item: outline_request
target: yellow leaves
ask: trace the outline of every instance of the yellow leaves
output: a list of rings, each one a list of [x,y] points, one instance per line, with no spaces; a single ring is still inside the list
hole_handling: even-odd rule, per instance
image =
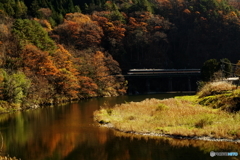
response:
[[[227,15],[232,18],[237,17],[237,14],[233,11],[232,11]]]
[[[65,49],[62,45],[58,44],[58,48],[56,52],[61,52],[63,55],[71,57],[72,56],[69,52],[69,51]]]
[[[71,60],[72,59],[72,55],[61,45],[58,45],[58,48],[53,55],[53,57],[52,57],[55,64],[58,68],[65,68],[69,70],[74,71],[74,69],[72,68],[74,68],[73,64]]]
[[[104,56],[103,52],[99,51],[98,50],[95,54],[94,58],[97,59],[103,60],[101,59],[105,57]]]
[[[48,31],[48,32],[53,30],[51,25],[46,19],[42,19],[34,18],[35,21],[39,22],[46,31]]]
[[[79,24],[90,22],[91,20],[89,16],[79,13],[69,13],[67,14],[66,14],[65,18],[67,21],[71,21],[75,22]]]

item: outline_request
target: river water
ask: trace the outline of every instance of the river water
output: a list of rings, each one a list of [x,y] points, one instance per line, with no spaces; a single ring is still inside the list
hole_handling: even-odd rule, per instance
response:
[[[112,106],[115,104],[132,101],[140,101],[146,98],[158,98],[160,99],[175,96],[172,94],[160,94],[156,95],[149,95],[127,96],[104,98],[98,98],[83,100],[78,103],[74,103],[62,106],[48,107],[7,114],[0,115],[0,129],[1,133],[0,140],[0,147],[2,155],[14,156],[23,160],[202,160],[219,159],[230,160],[239,159],[239,157],[210,157],[209,152],[214,151],[236,152],[240,153],[240,144],[225,142],[213,142],[189,140],[179,140],[161,137],[145,137],[122,133],[98,126],[93,120],[93,112],[105,104]]]

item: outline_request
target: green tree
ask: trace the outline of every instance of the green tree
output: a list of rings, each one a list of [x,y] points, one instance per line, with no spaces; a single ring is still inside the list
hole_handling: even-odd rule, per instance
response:
[[[24,2],[17,0],[14,8],[15,12],[15,16],[16,18],[25,17],[27,15],[27,11],[28,9],[26,5],[25,6]]]
[[[38,11],[40,8],[40,6],[38,0],[34,0],[31,4],[30,9],[31,14],[35,17],[38,17],[39,15]]]
[[[75,12],[75,8],[72,0],[69,0],[68,5],[67,13],[74,13]]]
[[[80,14],[82,12],[79,6],[77,5],[73,6],[75,7],[75,12],[79,12]]]
[[[16,15],[15,14],[15,12],[11,4],[9,3],[5,3],[4,5],[4,9],[6,13],[10,16]]]
[[[221,60],[221,68],[225,77],[229,77],[227,76],[231,75],[232,71],[232,65],[230,60],[226,58],[222,59]]]
[[[15,73],[11,74],[7,73],[6,71],[2,69],[0,72],[1,76],[2,78],[3,76],[3,80],[1,84],[2,93],[3,99],[11,103],[22,103],[25,97],[27,96],[29,87],[31,83],[29,79],[28,80],[24,73],[20,72]]]
[[[210,59],[206,61],[205,61],[202,68],[201,69],[201,73],[202,79],[203,81],[207,81],[212,80],[210,79],[214,76],[212,75],[219,70],[219,62],[215,59]]]
[[[18,19],[14,22],[13,27],[13,34],[17,37],[20,42],[20,44],[24,46],[25,45],[29,43],[31,43],[33,44],[42,50],[47,51],[53,51],[56,47],[54,42],[48,35],[48,34],[38,22],[31,20],[26,19],[22,20],[23,19]]]

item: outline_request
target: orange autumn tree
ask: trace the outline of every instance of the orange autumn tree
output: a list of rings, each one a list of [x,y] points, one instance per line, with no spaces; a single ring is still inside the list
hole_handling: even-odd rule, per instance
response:
[[[96,97],[97,95],[97,91],[98,87],[96,83],[94,82],[92,78],[86,76],[82,76],[80,75],[79,77],[78,75],[80,88],[78,93],[79,98],[81,98]]]
[[[92,19],[98,22],[98,23],[102,28],[104,32],[105,37],[107,37],[109,39],[114,39],[118,42],[120,42],[123,38],[125,36],[124,34],[126,30],[123,26],[124,25],[120,22],[119,21],[111,22],[105,17],[100,16],[96,13],[92,15]]]
[[[90,47],[98,46],[100,45],[103,34],[102,28],[99,26],[97,22],[91,20],[89,16],[81,14],[82,13],[67,13],[65,17],[64,23],[60,25],[54,29],[54,33],[59,35],[60,37],[61,43],[63,43],[67,45],[73,45],[79,49],[82,49]]]
[[[117,95],[125,93],[126,89],[125,91],[126,88],[122,87],[121,86],[117,80],[115,75],[114,74],[113,70],[108,67],[106,61],[107,60],[103,52],[99,51],[97,51],[94,55],[93,59],[93,64],[95,73],[94,80],[98,86],[98,90],[100,95],[105,96],[117,96]],[[116,66],[119,70],[118,64],[115,63]],[[107,59],[110,60],[115,61],[112,59]],[[118,74],[120,74],[119,71]],[[110,64],[109,61],[108,63]]]
[[[115,60],[113,58],[110,54],[105,54],[104,59],[105,65],[108,69],[110,75],[112,75],[112,79],[114,80],[114,84],[112,86],[115,90],[118,96],[119,95],[124,95],[126,93],[127,87],[127,82],[125,80],[124,76],[122,75],[122,71],[120,67],[118,62]]]
[[[78,76],[79,74],[77,70],[74,66],[72,61],[73,57],[72,56],[62,45],[58,45],[58,49],[53,53],[52,58],[56,67],[57,67],[59,71],[55,80],[56,89],[58,94],[70,98],[77,98],[78,91],[80,86],[79,87],[78,80]]]
[[[36,104],[37,103],[48,103],[50,99],[54,97],[55,93],[55,89],[53,84],[54,80],[57,76],[59,73],[59,71],[54,64],[48,52],[44,51],[42,51],[35,46],[31,44],[27,44],[20,54],[20,58],[22,59],[22,68],[21,68],[28,78],[29,77],[32,81],[32,85],[31,85],[28,97]]]
[[[21,54],[22,62],[23,60],[22,66],[23,64],[23,70],[30,70],[35,73],[45,77],[48,79],[52,79],[57,76],[57,75],[59,71],[52,61],[50,56],[48,52],[44,51],[42,51],[35,46],[31,44],[27,44],[29,45],[26,45]]]
[[[108,92],[112,90],[111,85],[113,83],[113,79],[112,78],[109,74],[109,70],[108,69],[105,65],[104,58],[104,54],[102,52],[98,51],[94,54],[93,60],[92,58],[93,62],[92,61],[95,71],[95,77],[94,79],[99,88],[99,92],[101,95],[105,95],[105,96],[109,94],[109,96],[112,95]]]
[[[63,46],[59,45],[57,50],[50,56],[48,52],[41,51],[35,46],[30,44],[26,45],[21,54],[22,61],[23,61],[22,65],[22,69],[26,74],[29,77],[34,80],[34,88],[32,88],[32,93],[36,92],[40,95],[35,99],[40,99],[41,96],[49,100],[52,99],[62,99],[62,100],[66,99],[78,98],[78,92],[79,88],[78,79],[78,73],[73,64],[71,55]],[[46,93],[47,97],[42,94]],[[37,89],[37,86],[42,87]]]
[[[95,83],[93,79],[94,79],[93,74],[94,76],[94,71],[91,61],[92,63],[92,54],[88,54],[83,51],[78,51],[79,57],[77,58],[75,58],[75,64],[77,69],[79,73],[79,74],[78,78],[80,87],[78,96],[80,97],[78,98],[83,98],[94,97],[98,96],[97,92],[98,88],[97,84]]]

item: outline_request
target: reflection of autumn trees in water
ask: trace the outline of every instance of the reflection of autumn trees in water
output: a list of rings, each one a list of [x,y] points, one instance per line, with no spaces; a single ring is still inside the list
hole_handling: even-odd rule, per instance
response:
[[[24,158],[39,160],[49,157],[57,156],[60,159],[62,159],[70,154],[79,146],[84,145],[86,143],[91,146],[102,145],[106,142],[107,138],[107,130],[99,130],[99,135],[91,134],[91,127],[89,128],[90,123],[83,122],[83,119],[88,118],[90,114],[91,110],[85,110],[88,112],[81,112],[78,104],[74,104],[69,107],[60,107],[55,111],[50,108],[46,110],[44,108],[42,111],[36,110],[34,112],[26,113],[23,116],[21,113],[17,113],[16,119],[11,119],[11,121],[13,128],[11,128],[8,134],[12,135],[13,138],[9,140],[5,147],[14,148],[15,152],[21,148],[24,148],[24,152],[19,154]],[[29,126],[27,121],[32,121]],[[42,114],[46,116],[45,119]],[[90,132],[86,132],[87,129]],[[56,111],[58,113],[53,113]],[[16,130],[17,134],[14,132]]]

